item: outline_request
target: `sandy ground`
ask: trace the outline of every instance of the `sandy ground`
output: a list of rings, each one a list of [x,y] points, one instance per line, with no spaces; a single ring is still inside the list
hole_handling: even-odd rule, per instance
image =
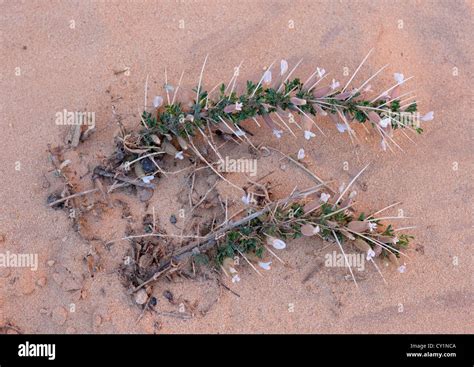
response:
[[[1,252],[38,253],[39,270],[0,269],[0,326],[9,323],[28,333],[125,333],[134,332],[187,333],[265,332],[294,333],[472,333],[473,308],[472,267],[472,144],[470,96],[472,45],[472,4],[467,1],[218,1],[0,1],[1,68],[0,111],[1,151],[0,160],[0,233],[6,237],[0,244]],[[273,144],[290,154],[305,146],[313,170],[323,177],[347,183],[366,163],[372,163],[358,184],[363,208],[377,209],[401,200],[403,211],[414,219],[400,225],[416,224],[415,239],[405,275],[384,268],[387,286],[371,270],[360,282],[360,292],[346,279],[344,270],[324,269],[302,282],[322,258],[321,244],[299,240],[281,255],[288,265],[277,265],[262,278],[246,269],[241,283],[232,287],[241,297],[219,291],[208,284],[182,283],[174,294],[190,302],[214,299],[206,316],[183,320],[146,314],[138,324],[139,311],[125,294],[112,267],[90,279],[83,258],[92,246],[77,235],[64,213],[46,208],[45,199],[49,192],[47,144],[61,144],[65,131],[54,123],[56,111],[95,111],[98,128],[96,148],[107,152],[111,141],[103,137],[114,127],[112,104],[132,122],[143,105],[145,76],[150,78],[149,96],[160,93],[165,66],[174,84],[185,69],[184,87],[194,87],[205,55],[210,54],[204,83],[208,89],[230,78],[233,68],[244,59],[243,78],[257,80],[263,68],[282,56],[292,63],[304,58],[298,74],[306,76],[318,65],[340,77],[345,66],[353,71],[372,46],[376,50],[356,80],[360,81],[388,62],[387,72],[373,84],[378,90],[391,84],[394,71],[417,77],[408,84],[416,92],[422,111],[434,110],[437,118],[425,126],[425,133],[411,142],[399,134],[397,140],[406,152],[386,153],[380,151],[378,139],[371,135],[358,146],[351,146],[347,135],[342,135],[323,121],[328,138],[310,142],[288,138]],[[293,176],[286,179],[287,187],[307,182]],[[157,295],[172,286],[165,282],[157,286]],[[129,66],[131,74],[113,74]],[[113,249],[109,257],[120,258],[119,250]],[[168,301],[159,296],[159,308]],[[170,209],[171,202],[162,207]]]

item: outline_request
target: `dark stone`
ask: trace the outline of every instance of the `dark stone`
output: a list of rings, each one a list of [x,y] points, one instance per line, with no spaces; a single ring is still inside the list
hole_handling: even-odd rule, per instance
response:
[[[171,215],[170,217],[170,221],[172,224],[176,224],[177,223],[177,219],[175,215]]]
[[[141,164],[143,169],[145,172],[146,173],[154,172],[155,170],[155,166],[151,159],[147,158],[145,158],[141,160]]]

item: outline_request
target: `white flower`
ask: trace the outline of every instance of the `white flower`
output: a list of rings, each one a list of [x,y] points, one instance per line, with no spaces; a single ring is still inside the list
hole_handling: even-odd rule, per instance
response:
[[[319,233],[320,232],[320,228],[318,224],[314,229],[313,232],[315,234]]]
[[[155,96],[153,100],[153,105],[155,108],[159,108],[163,103],[163,98],[160,96]]]
[[[386,128],[390,123],[390,117],[387,117],[379,121],[379,123],[382,128]]]
[[[337,123],[336,125],[337,129],[340,133],[344,133],[347,129],[347,125],[345,124]]]
[[[173,86],[169,84],[165,84],[165,87],[164,85],[165,90],[169,92],[173,92],[174,91],[174,87]]]
[[[182,151],[178,151],[175,155],[175,159],[183,160],[184,158],[183,153]]]
[[[382,138],[381,143],[381,147],[383,151],[386,151],[387,149],[387,144],[384,138],[383,140]]]
[[[242,202],[246,205],[250,205],[250,204],[252,201],[252,197],[251,193],[247,193],[247,195],[242,196],[241,201],[242,199]]]
[[[244,131],[240,129],[239,129],[235,131],[235,135],[239,137],[246,135]]]
[[[399,242],[399,238],[398,237],[394,237],[392,240],[393,244],[395,244]]]
[[[349,198],[352,199],[357,195],[357,191],[353,191],[349,194]]]
[[[324,203],[327,203],[328,201],[331,196],[332,195],[323,192],[320,197],[320,201]]]
[[[241,279],[240,278],[238,274],[234,274],[232,278],[232,283],[235,283],[240,282]]]
[[[238,101],[235,105],[235,110],[237,111],[241,111],[243,106],[243,103],[239,102]]]
[[[340,83],[334,79],[333,78],[331,85],[330,84],[331,89],[335,90],[337,88],[340,86]]]
[[[286,60],[282,59],[280,63],[280,74],[281,76],[285,74],[288,69],[288,62]]]
[[[271,270],[271,266],[272,262],[271,261],[269,262],[260,262],[259,260],[258,264],[262,269],[267,270]]]
[[[319,78],[322,78],[325,74],[326,73],[325,69],[317,67],[317,73]]]
[[[403,265],[399,266],[397,270],[399,271],[397,272],[404,273],[406,270],[406,264],[404,263]]]
[[[305,130],[304,132],[304,136],[306,140],[310,140],[312,138],[316,136],[314,133],[308,130]]]
[[[149,184],[155,177],[152,175],[148,176],[144,176],[141,178],[142,180],[145,184]]]
[[[374,250],[370,249],[369,249],[367,253],[367,255],[366,260],[369,261],[373,258],[374,258],[376,254],[375,254]]]
[[[403,83],[404,79],[404,75],[400,73],[394,73],[394,77],[395,81],[399,84]]]
[[[430,111],[420,118],[423,121],[429,121],[433,120],[434,116],[434,111]]]
[[[272,74],[270,70],[266,70],[268,71],[265,71],[263,78],[263,82],[267,84],[270,84],[272,80]]]
[[[369,231],[372,232],[377,229],[377,224],[373,222],[370,222],[368,223],[369,227]]]
[[[283,131],[282,130],[274,129],[273,131],[273,135],[277,136],[275,137],[279,139],[280,139],[282,135]]]
[[[286,248],[286,243],[280,239],[274,238],[275,237],[270,237],[267,239],[267,243],[276,249],[280,250]]]
[[[299,150],[297,154],[297,159],[300,160],[304,159],[305,157],[305,152],[303,148],[299,149]]]

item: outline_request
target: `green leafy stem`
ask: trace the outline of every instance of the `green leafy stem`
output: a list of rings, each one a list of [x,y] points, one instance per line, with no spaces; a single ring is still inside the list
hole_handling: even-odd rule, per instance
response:
[[[261,116],[275,134],[283,133],[274,122],[289,118],[289,123],[294,123],[293,118],[294,114],[301,115],[308,119],[320,115],[330,115],[338,123],[348,128],[351,122],[368,123],[375,127],[380,128],[379,123],[385,119],[384,128],[411,128],[420,134],[423,130],[419,125],[416,102],[411,103],[403,109],[398,98],[392,98],[387,94],[375,100],[360,98],[366,93],[358,90],[344,91],[328,86],[313,90],[304,86],[300,79],[296,78],[284,83],[279,89],[267,88],[262,85],[247,81],[246,93],[239,95],[235,92],[227,93],[225,83],[220,86],[218,99],[211,99],[208,92],[195,88],[196,98],[187,110],[179,103],[166,104],[157,108],[156,113],[144,111],[141,117],[145,127],[143,134],[148,143],[151,143],[150,134],[166,136],[170,139],[174,136],[184,138],[195,136],[198,128],[202,131],[209,125],[225,125],[235,133],[241,132],[241,122]],[[278,119],[272,119],[272,114],[278,114]],[[307,125],[301,129],[310,130]]]
[[[356,215],[353,211],[349,210],[347,204],[336,205],[328,203],[322,203],[317,199],[310,203],[305,205],[297,203],[268,212],[246,223],[227,232],[224,238],[213,254],[216,263],[225,270],[232,266],[235,256],[244,256],[251,262],[257,263],[276,250],[271,247],[280,248],[282,244],[286,246],[286,241],[298,238],[302,236],[315,236],[327,241],[335,243],[342,249],[354,248],[366,254],[368,260],[377,257],[386,258],[403,271],[404,265],[400,265],[399,260],[400,256],[405,256],[402,251],[409,246],[409,242],[415,237],[404,234],[397,234],[390,224],[384,225],[381,220],[363,213]]]

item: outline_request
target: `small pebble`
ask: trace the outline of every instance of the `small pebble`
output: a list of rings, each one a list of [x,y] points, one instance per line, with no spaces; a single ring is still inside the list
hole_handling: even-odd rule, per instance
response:
[[[43,287],[45,286],[47,282],[47,278],[45,277],[40,277],[36,282],[37,285],[42,288]]]
[[[48,260],[47,263],[48,266],[50,267],[54,266],[55,262],[55,260]]]
[[[94,318],[94,325],[95,327],[99,327],[102,323],[102,317],[99,315],[95,315]]]
[[[67,312],[65,308],[63,307],[58,306],[52,311],[52,315],[51,315],[53,322],[54,322],[59,325],[62,325],[66,322],[67,318]]]
[[[157,304],[157,298],[153,296],[154,297],[151,297],[149,304],[153,307],[155,307]]]
[[[140,305],[142,305],[146,303],[148,298],[148,296],[145,290],[144,289],[140,289],[135,295],[135,302]]]
[[[35,290],[36,289],[35,285],[35,281],[30,271],[19,278],[19,280],[17,283],[18,288],[21,293],[21,294],[26,295],[32,294]]]
[[[152,189],[140,187],[137,187],[137,191],[140,201],[145,202],[151,199],[154,193],[154,190]]]
[[[175,215],[171,215],[170,218],[170,220],[171,224],[175,224],[177,223],[177,219]]]

